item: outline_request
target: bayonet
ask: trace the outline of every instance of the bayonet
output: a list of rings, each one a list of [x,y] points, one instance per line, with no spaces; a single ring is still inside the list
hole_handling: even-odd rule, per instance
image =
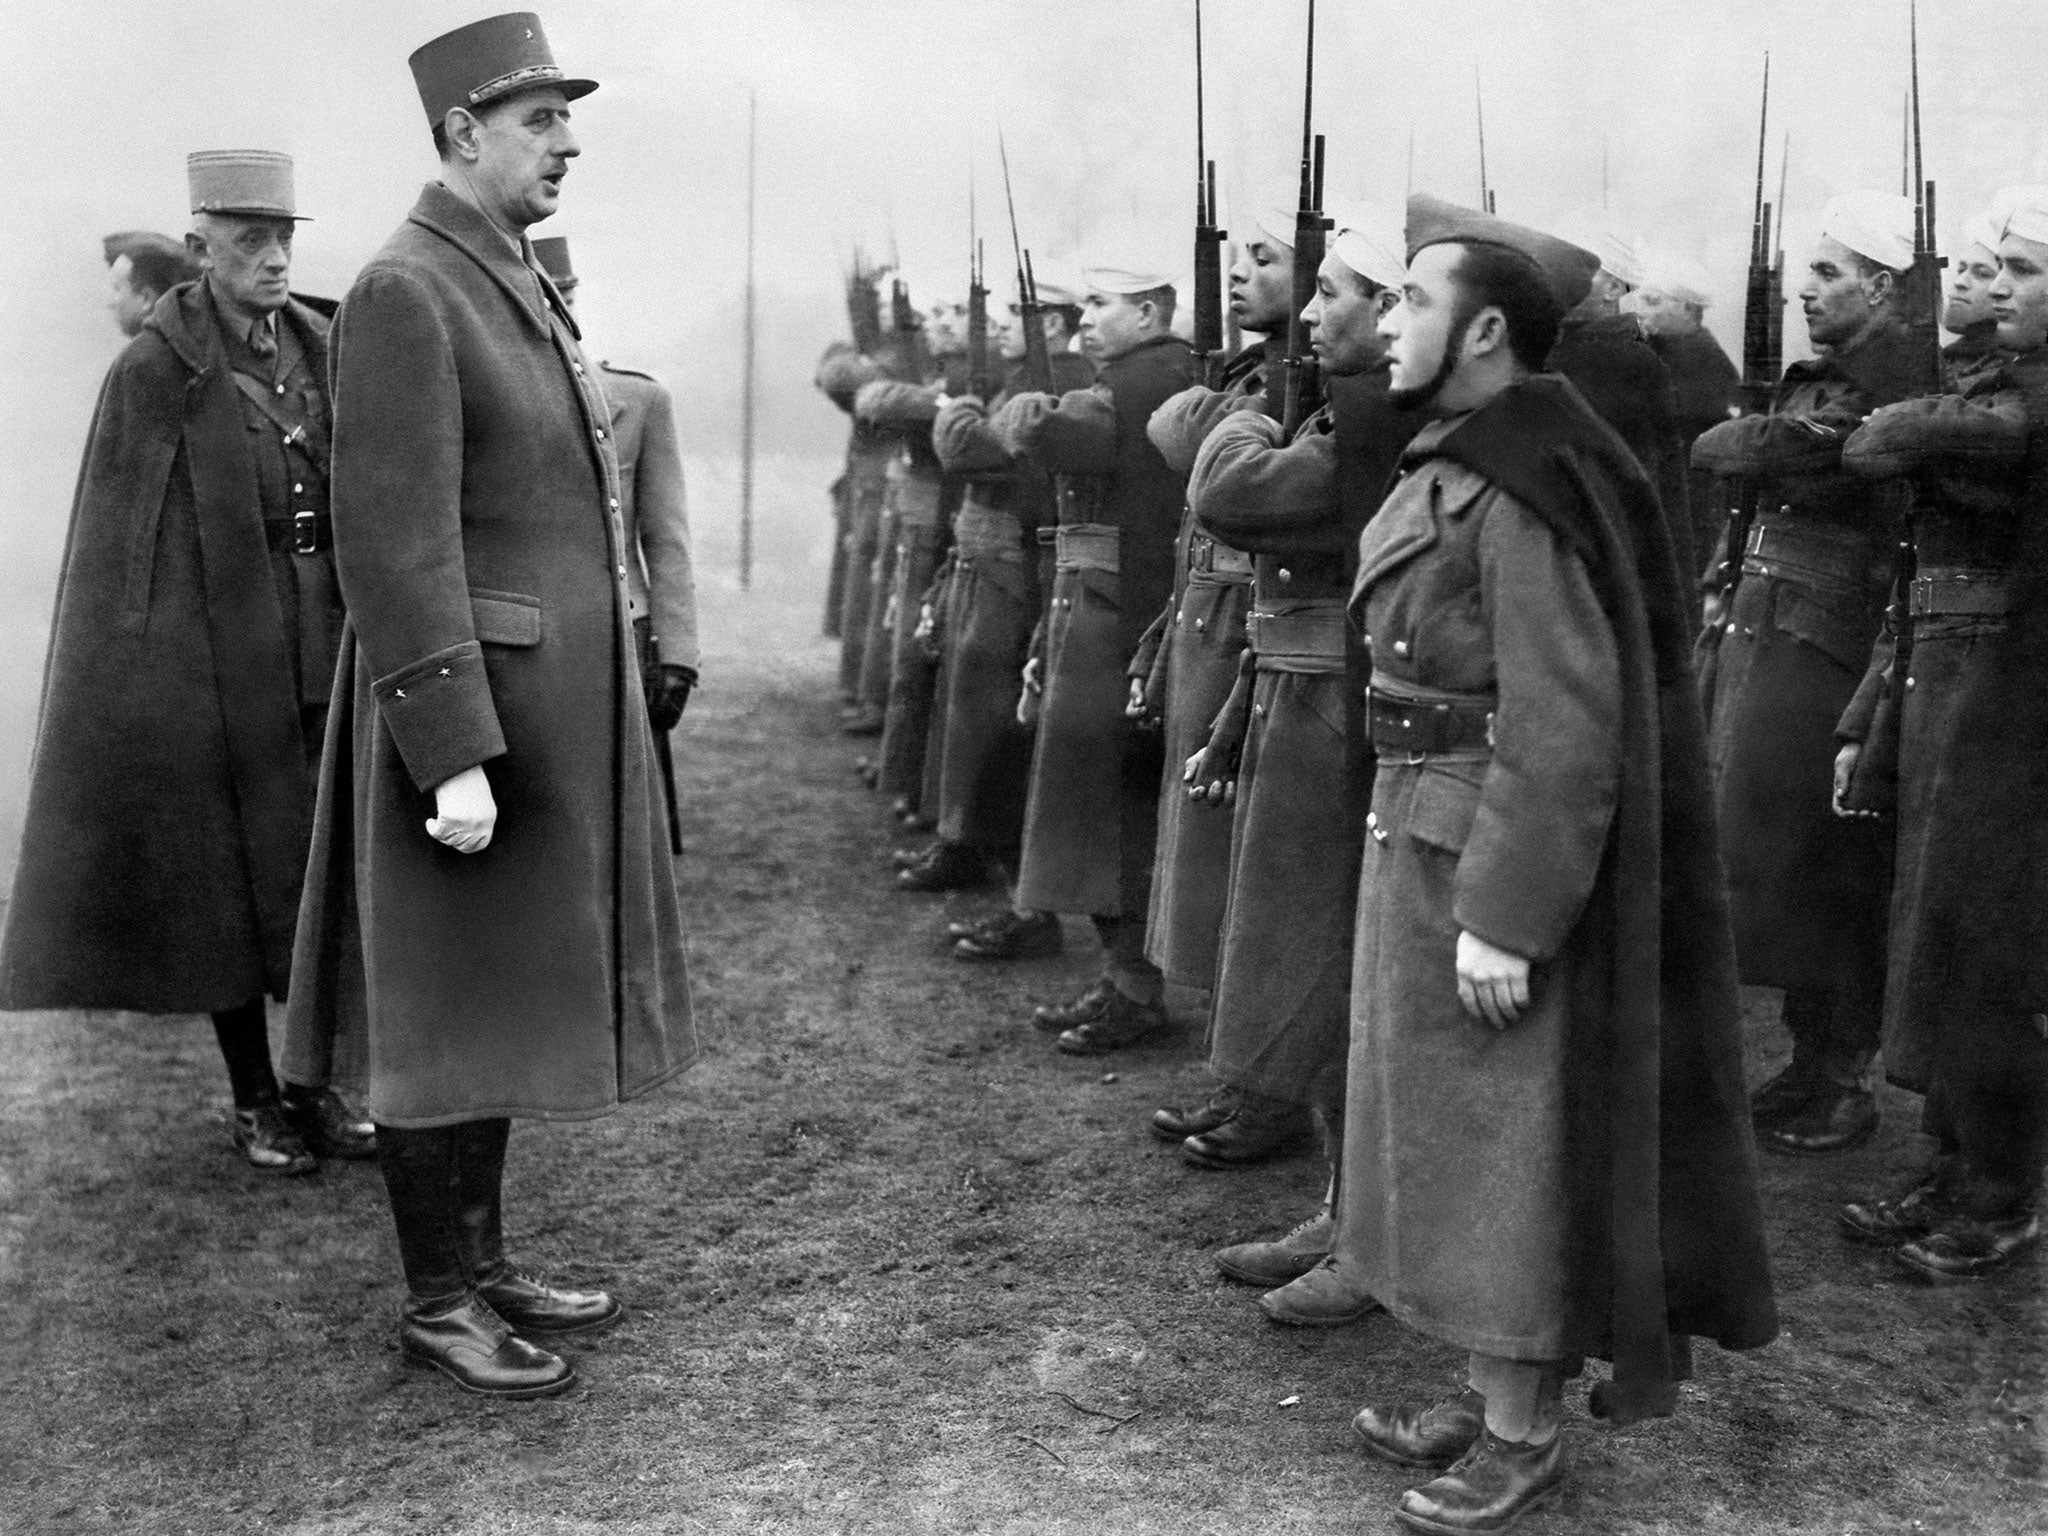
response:
[[[1025,363],[1025,383],[1030,390],[1050,393],[1053,385],[1050,360],[1029,252],[1021,244],[1005,141],[999,128],[998,139],[1006,201],[1016,263],[1019,317],[1024,333]]]
[[[1215,166],[1206,156],[1201,0],[1195,0],[1195,80],[1197,144],[1197,199],[1194,235],[1194,277],[1192,345],[1198,363],[1213,384],[1220,372],[1224,357],[1222,269],[1221,255],[1225,232],[1217,226]]]
[[[1278,418],[1289,438],[1320,403],[1320,378],[1302,312],[1315,297],[1318,270],[1322,262],[1329,225],[1322,212],[1325,139],[1314,132],[1313,111],[1315,20],[1315,0],[1308,0],[1302,144],[1298,207],[1296,216],[1291,308],[1287,323],[1285,355],[1277,374],[1268,366],[1267,410]]]

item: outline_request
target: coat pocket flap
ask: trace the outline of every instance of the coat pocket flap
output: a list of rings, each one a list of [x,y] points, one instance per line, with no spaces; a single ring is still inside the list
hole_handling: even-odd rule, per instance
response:
[[[1416,840],[1455,853],[1463,852],[1481,799],[1482,783],[1477,779],[1470,780],[1434,767],[1419,773],[1405,830]]]
[[[517,647],[537,646],[542,641],[542,609],[538,598],[519,594],[472,589],[470,593],[476,637],[480,642]]]

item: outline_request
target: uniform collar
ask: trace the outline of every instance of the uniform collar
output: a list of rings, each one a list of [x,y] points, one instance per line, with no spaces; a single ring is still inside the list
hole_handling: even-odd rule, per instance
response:
[[[552,308],[579,341],[581,333],[550,281],[539,270],[524,232],[515,240],[489,221],[479,210],[438,182],[426,184],[408,220],[448,241],[466,254],[500,287],[544,337],[550,334],[548,308]]]

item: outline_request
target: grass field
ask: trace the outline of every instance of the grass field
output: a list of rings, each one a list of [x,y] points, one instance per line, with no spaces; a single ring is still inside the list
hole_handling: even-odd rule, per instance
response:
[[[833,731],[831,659],[806,593],[706,591],[707,683],[677,738],[687,797],[686,909],[707,1059],[678,1086],[603,1123],[515,1131],[507,1200],[515,1252],[546,1274],[610,1286],[633,1308],[622,1329],[576,1351],[585,1385],[552,1403],[483,1405],[399,1363],[395,1247],[374,1168],[340,1165],[289,1183],[247,1170],[227,1148],[225,1083],[203,1020],[0,1014],[0,1529],[7,1532],[292,1533],[871,1532],[1294,1533],[1383,1530],[1405,1476],[1355,1450],[1347,1420],[1365,1400],[1447,1389],[1460,1357],[1380,1319],[1328,1334],[1279,1331],[1208,1263],[1214,1245],[1291,1224],[1317,1200],[1322,1173],[1307,1160],[1235,1175],[1191,1171],[1144,1131],[1145,1115],[1200,1083],[1195,1034],[1105,1062],[1061,1058],[1027,1025],[1028,1003],[1069,990],[1093,971],[1089,940],[1072,924],[1068,957],[1006,969],[970,969],[943,956],[941,919],[994,897],[910,898],[888,888],[886,817],[848,772],[854,749]],[[1892,1095],[1879,1144],[1837,1160],[1764,1166],[1785,1337],[1749,1357],[1706,1351],[1679,1417],[1615,1432],[1591,1426],[1573,1390],[1567,1496],[1525,1528],[1540,1533],[1936,1532],[1962,1536],[2048,1531],[2041,1262],[1977,1288],[1930,1290],[1832,1235],[1833,1207],[1902,1167],[1916,1106]],[[1757,1076],[1778,1044],[1761,998],[1750,1019]]]

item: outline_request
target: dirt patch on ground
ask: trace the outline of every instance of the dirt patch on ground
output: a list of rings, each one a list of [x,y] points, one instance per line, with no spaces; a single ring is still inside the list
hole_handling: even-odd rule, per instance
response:
[[[374,1169],[338,1166],[293,1184],[255,1175],[227,1151],[224,1083],[202,1020],[0,1014],[0,1529],[42,1532],[896,1532],[1259,1533],[1379,1530],[1407,1477],[1355,1451],[1347,1419],[1364,1400],[1446,1390],[1460,1357],[1381,1319],[1330,1334],[1279,1331],[1207,1261],[1214,1245],[1293,1224],[1320,1197],[1321,1171],[1307,1160],[1235,1175],[1190,1171],[1144,1131],[1146,1114],[1199,1084],[1194,1033],[1108,1062],[1060,1058],[1028,1024],[1029,1003],[1073,989],[1093,972],[1092,944],[1075,924],[1065,958],[983,970],[944,957],[943,917],[993,904],[993,892],[938,900],[889,889],[887,822],[832,725],[831,660],[807,592],[736,593],[707,589],[708,681],[677,738],[687,817],[686,908],[707,1059],[678,1086],[604,1123],[514,1131],[507,1215],[517,1253],[547,1274],[613,1287],[634,1309],[619,1331],[577,1351],[586,1384],[566,1400],[482,1405],[401,1366],[394,1342],[397,1258]],[[2040,1263],[1978,1288],[1929,1290],[1832,1235],[1832,1209],[1903,1167],[1916,1105],[1893,1095],[1880,1143],[1844,1159],[1764,1167],[1786,1337],[1749,1357],[1705,1351],[1679,1417],[1617,1433],[1590,1427],[1574,1391],[1569,1493],[1527,1529],[1542,1532],[1919,1532],[1974,1536],[2048,1530]],[[1759,1075],[1778,1045],[1760,998],[1749,1026]]]

